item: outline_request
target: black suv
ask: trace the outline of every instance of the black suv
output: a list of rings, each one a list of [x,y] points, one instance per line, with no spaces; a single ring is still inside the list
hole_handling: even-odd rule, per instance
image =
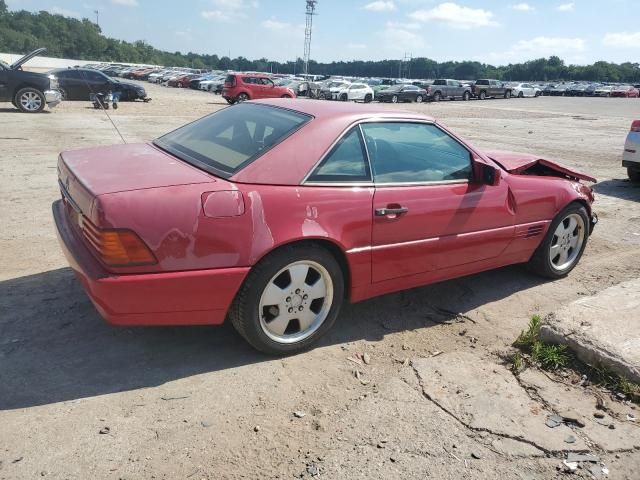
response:
[[[23,112],[30,113],[37,113],[42,111],[47,104],[50,108],[57,105],[62,99],[60,93],[56,90],[58,86],[55,77],[44,74],[22,71],[22,65],[32,58],[47,50],[41,47],[10,65],[0,61],[0,102],[9,101],[17,108]]]

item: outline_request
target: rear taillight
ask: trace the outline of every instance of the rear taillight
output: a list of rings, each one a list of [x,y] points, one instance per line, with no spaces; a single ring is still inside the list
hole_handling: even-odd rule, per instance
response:
[[[630,131],[633,132],[640,132],[640,120],[636,120],[632,122],[632,123]]]
[[[147,265],[157,264],[156,258],[146,245],[138,236],[135,232],[127,229],[101,229],[96,227],[84,217],[82,223],[82,232],[84,237],[102,262],[106,265],[112,267],[121,267]]]

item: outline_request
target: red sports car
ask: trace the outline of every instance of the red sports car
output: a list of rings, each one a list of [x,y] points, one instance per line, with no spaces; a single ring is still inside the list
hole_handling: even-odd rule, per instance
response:
[[[61,247],[99,312],[113,325],[173,325],[220,324],[228,317],[242,336],[257,349],[276,355],[309,347],[334,324],[344,300],[355,302],[379,295],[517,263],[526,263],[537,273],[556,279],[570,273],[581,257],[596,219],[592,212],[593,190],[579,180],[592,182],[596,179],[535,155],[480,151],[433,119],[417,114],[373,105],[278,99],[237,104],[198,120],[146,144],[112,146],[61,153],[57,166],[62,199],[52,205]]]

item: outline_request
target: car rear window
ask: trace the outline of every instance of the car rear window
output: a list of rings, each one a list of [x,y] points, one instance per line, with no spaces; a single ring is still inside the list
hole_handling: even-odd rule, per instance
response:
[[[435,80],[433,83],[433,85],[446,85],[446,80]]]
[[[477,80],[476,83],[476,85],[489,85],[489,80]]]
[[[232,106],[188,124],[155,140],[154,144],[188,163],[227,179],[244,168],[260,156],[306,124],[312,117],[302,113],[272,106],[247,103]]]

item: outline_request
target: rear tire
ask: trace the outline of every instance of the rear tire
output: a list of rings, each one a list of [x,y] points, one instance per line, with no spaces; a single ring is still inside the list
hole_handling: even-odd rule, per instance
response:
[[[627,174],[630,181],[636,183],[640,183],[640,170],[638,170],[632,169],[628,167],[627,170]]]
[[[271,355],[283,355],[303,351],[312,345],[330,329],[337,319],[344,297],[344,276],[340,266],[332,254],[320,246],[312,244],[288,246],[274,252],[266,257],[253,267],[239,291],[229,311],[229,317],[234,327],[243,338],[256,349]],[[294,268],[298,275],[290,275]],[[313,299],[314,295],[322,295]]]
[[[464,102],[465,101],[469,101],[471,96],[469,92],[467,91],[465,91],[462,98]]]
[[[511,95],[511,90],[510,92],[509,90],[504,93],[504,98],[506,99],[510,99]]]
[[[436,102],[440,102],[441,98],[441,92],[435,92],[433,96],[433,101]]]
[[[524,95],[522,91],[521,90],[518,94],[518,98],[524,98]]]
[[[393,95],[391,98],[391,102],[394,103],[398,103],[398,97],[397,95]]]
[[[340,100],[344,102],[348,101],[348,97],[347,94],[343,94],[340,96]]]
[[[481,100],[485,100],[486,98],[486,93],[485,91],[481,91],[479,95],[479,99]]]
[[[245,93],[241,93],[237,96],[236,101],[238,103],[244,102],[250,100],[250,97]]]
[[[528,269],[541,276],[552,279],[559,279],[569,274],[578,263],[588,242],[590,226],[589,218],[585,207],[578,203],[571,203],[557,215],[551,224],[544,239],[528,263]]]
[[[372,102],[373,98],[371,94],[367,94],[364,99],[365,104],[366,103],[368,103]]]
[[[423,101],[423,97],[422,95],[418,95],[416,98],[416,103],[422,103]]]

